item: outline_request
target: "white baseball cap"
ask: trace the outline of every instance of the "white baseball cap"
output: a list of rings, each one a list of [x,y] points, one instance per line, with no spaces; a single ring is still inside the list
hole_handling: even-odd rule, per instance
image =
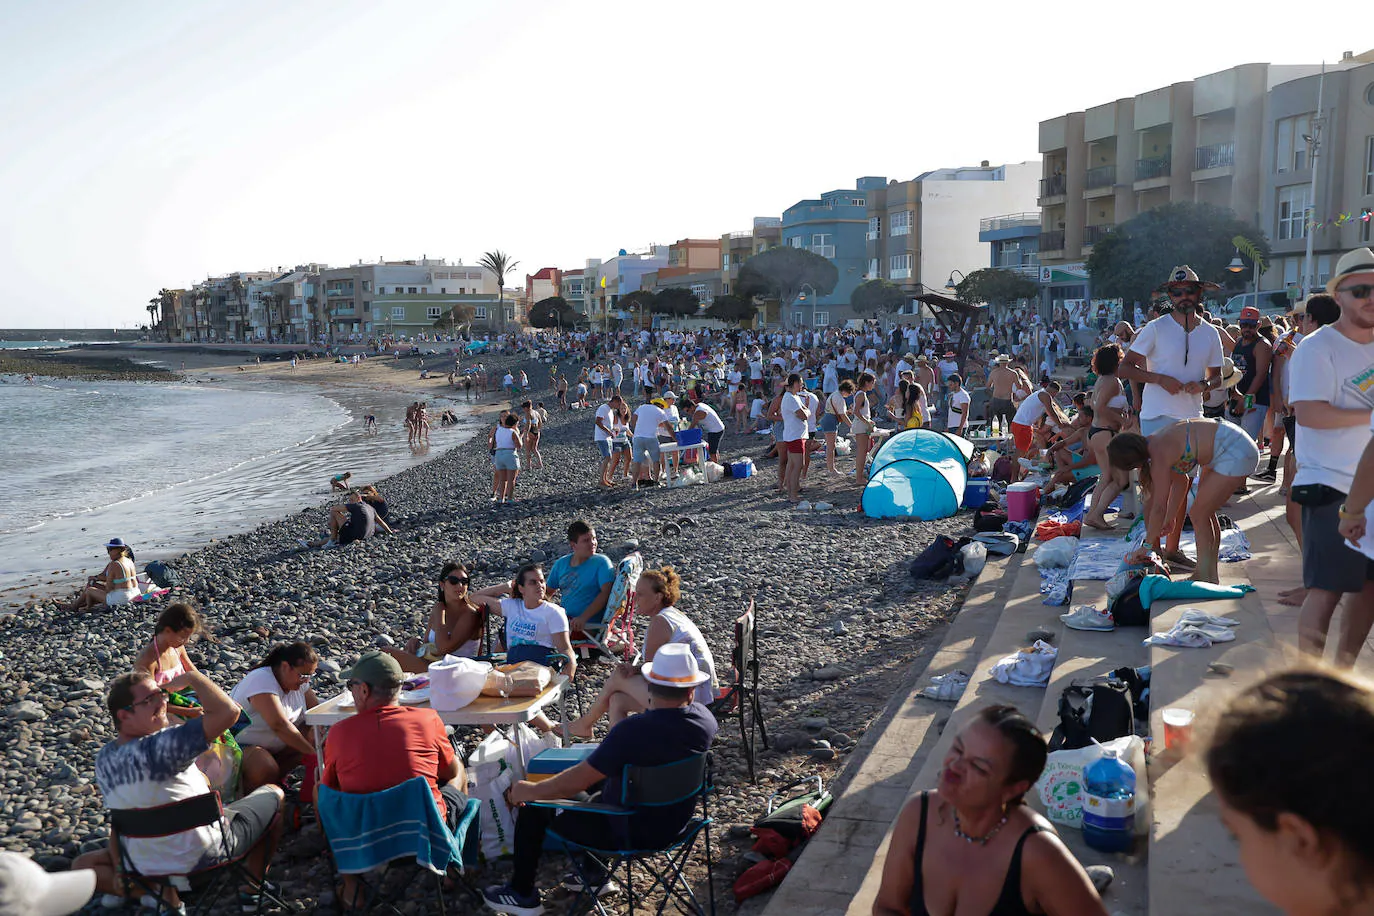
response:
[[[82,908],[94,894],[96,875],[94,870],[82,869],[49,873],[27,856],[6,851],[0,853],[0,916],[66,916]]]

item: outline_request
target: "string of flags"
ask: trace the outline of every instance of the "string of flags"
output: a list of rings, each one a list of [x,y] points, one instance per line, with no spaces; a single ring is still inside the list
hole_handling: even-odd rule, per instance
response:
[[[1364,207],[1358,215],[1352,212],[1341,213],[1331,218],[1324,220],[1308,220],[1307,227],[1314,232],[1328,227],[1339,227],[1347,223],[1357,221],[1368,223],[1374,218],[1374,214],[1369,207]]]

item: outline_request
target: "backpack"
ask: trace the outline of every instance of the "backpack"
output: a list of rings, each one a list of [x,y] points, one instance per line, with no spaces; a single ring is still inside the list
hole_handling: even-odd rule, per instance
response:
[[[1140,599],[1139,592],[1143,577],[1132,577],[1122,591],[1109,603],[1108,610],[1116,626],[1149,626],[1149,613]]]
[[[1010,481],[1014,472],[1015,466],[1010,456],[1001,455],[994,464],[991,474],[991,480],[996,482],[1005,483]]]
[[[974,510],[973,527],[975,532],[1001,532],[1004,524],[1009,520],[1007,514],[997,509],[995,502],[992,509],[985,507]]]
[[[957,539],[946,535],[938,535],[926,549],[911,562],[910,569],[911,576],[916,580],[937,579],[943,580],[958,572],[961,566],[959,550],[972,539],[965,537]]]
[[[1098,480],[1098,476],[1091,476],[1075,482],[1068,489],[1060,501],[1060,506],[1069,507],[1077,505],[1096,484]]]
[[[1058,710],[1060,721],[1050,736],[1049,751],[1070,750],[1089,746],[1094,740],[1104,743],[1133,733],[1135,716],[1130,689],[1126,683],[1118,680],[1097,679],[1089,684],[1072,684],[1060,694]]]
[[[180,582],[179,574],[171,567],[161,561],[152,561],[145,568],[146,575],[160,588],[170,588],[178,586]]]
[[[1049,335],[1048,348],[1050,353],[1056,353],[1059,348],[1057,338],[1053,335]]]

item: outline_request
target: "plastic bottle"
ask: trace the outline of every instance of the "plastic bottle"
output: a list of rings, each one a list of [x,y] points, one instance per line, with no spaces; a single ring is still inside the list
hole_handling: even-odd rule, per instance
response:
[[[1104,852],[1126,852],[1131,850],[1134,844],[1135,800],[1135,773],[1131,766],[1121,760],[1115,751],[1103,749],[1103,756],[1084,769],[1083,833],[1086,843],[1093,849]]]
[[[994,438],[999,438],[1001,434],[1001,430],[999,418],[994,415],[991,421],[991,436]]]
[[[1011,431],[1010,424],[1007,416],[1003,415],[1001,418],[1001,428],[1003,436],[1011,436]]]

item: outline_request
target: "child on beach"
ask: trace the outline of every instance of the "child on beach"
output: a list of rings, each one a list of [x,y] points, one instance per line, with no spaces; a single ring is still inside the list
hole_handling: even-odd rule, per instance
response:
[[[331,489],[337,491],[346,491],[350,488],[348,482],[351,477],[351,472],[346,472],[342,474],[334,476],[331,480]]]

